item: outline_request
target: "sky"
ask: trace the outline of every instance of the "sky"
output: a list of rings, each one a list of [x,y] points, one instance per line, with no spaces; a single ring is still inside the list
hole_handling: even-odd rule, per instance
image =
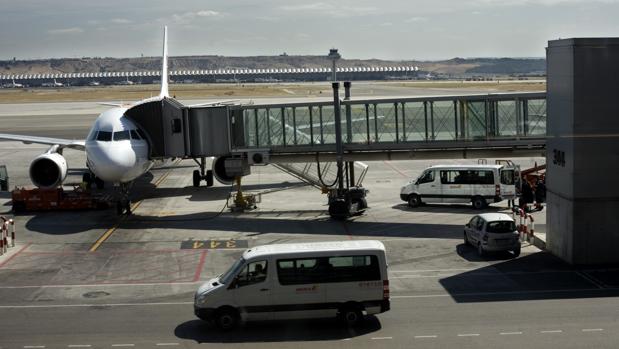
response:
[[[285,52],[291,55],[326,55],[331,47],[337,48],[344,58],[404,60],[436,60],[457,57],[544,57],[548,40],[575,37],[619,37],[619,0],[347,0],[330,1],[326,0],[177,0],[173,1],[121,0],[94,1],[90,0],[0,0],[0,60],[72,57],[119,57],[160,56],[163,26],[169,27],[169,52],[171,56],[194,55],[250,56],[259,55],[277,55]]]

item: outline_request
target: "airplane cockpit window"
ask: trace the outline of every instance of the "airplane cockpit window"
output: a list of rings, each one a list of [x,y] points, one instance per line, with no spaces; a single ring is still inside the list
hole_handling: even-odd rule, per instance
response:
[[[99,131],[97,135],[97,141],[111,141],[112,139],[112,132],[104,131]]]
[[[132,130],[130,131],[131,135],[131,138],[135,140],[140,140],[142,139],[136,130]]]
[[[120,131],[114,132],[114,141],[129,140],[130,138],[130,134],[128,130],[124,130],[126,131]]]

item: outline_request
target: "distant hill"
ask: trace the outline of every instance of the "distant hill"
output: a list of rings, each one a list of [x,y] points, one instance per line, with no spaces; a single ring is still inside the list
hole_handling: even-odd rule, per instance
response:
[[[508,75],[515,74],[545,74],[546,63],[544,58],[455,58],[450,60],[436,61],[392,61],[373,59],[362,60],[358,59],[341,59],[338,63],[338,67],[403,66],[418,66],[419,70],[435,74],[457,76],[483,74]],[[81,58],[0,61],[0,74],[72,73],[88,72],[158,71],[160,67],[161,57],[121,58],[110,58],[87,57]],[[182,56],[170,58],[170,65],[172,70],[233,69],[296,68],[305,68],[328,67],[331,63],[323,56],[303,56],[282,55],[274,56],[229,57],[221,56]]]

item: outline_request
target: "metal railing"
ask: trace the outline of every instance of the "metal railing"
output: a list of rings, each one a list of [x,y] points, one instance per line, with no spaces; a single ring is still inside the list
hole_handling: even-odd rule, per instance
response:
[[[348,149],[365,150],[381,150],[400,149],[420,144],[443,143],[489,142],[511,140],[543,139],[546,134],[546,92],[530,92],[526,93],[509,93],[360,100],[342,101],[342,115],[346,115],[347,108],[351,117],[342,118],[343,141]],[[332,101],[318,102],[253,105],[242,105],[245,130],[243,149],[268,148],[274,151],[304,151],[331,148],[335,143],[334,111]]]

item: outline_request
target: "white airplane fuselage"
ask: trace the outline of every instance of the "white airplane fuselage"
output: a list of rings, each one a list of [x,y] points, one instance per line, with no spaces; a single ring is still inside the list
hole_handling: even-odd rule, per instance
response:
[[[153,162],[149,160],[149,147],[147,141],[139,134],[137,125],[123,115],[129,108],[117,107],[108,110],[100,114],[94,123],[85,142],[85,148],[88,168],[96,176],[104,181],[116,184],[131,182],[145,173],[153,166]]]

